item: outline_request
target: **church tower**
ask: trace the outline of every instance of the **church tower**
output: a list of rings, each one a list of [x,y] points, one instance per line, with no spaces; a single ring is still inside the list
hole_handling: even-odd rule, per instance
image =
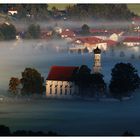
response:
[[[101,71],[101,49],[99,49],[98,46],[95,50],[94,48],[94,60],[93,73],[100,73]]]

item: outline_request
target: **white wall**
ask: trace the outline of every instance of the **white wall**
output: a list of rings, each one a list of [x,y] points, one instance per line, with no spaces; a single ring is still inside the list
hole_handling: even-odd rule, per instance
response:
[[[124,45],[129,46],[133,46],[131,47],[135,46],[139,46],[140,44],[140,42],[123,42]]]
[[[115,41],[119,41],[119,35],[118,35],[115,33],[114,33],[108,38],[111,40]]]
[[[56,97],[60,98],[67,97],[72,97],[72,95],[78,92],[78,88],[73,82],[63,81],[58,81],[46,80],[46,97]]]

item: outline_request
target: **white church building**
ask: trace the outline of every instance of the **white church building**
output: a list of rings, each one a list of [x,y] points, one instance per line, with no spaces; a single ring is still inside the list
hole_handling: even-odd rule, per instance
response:
[[[79,92],[78,87],[74,82],[73,79],[73,75],[78,71],[79,67],[73,66],[52,66],[49,73],[47,78],[46,81],[46,97],[59,98],[71,98],[73,95],[78,93]],[[98,48],[94,49],[94,58],[93,73],[100,73],[101,71],[101,50],[97,47]]]
[[[60,98],[65,97],[72,97],[72,95],[78,92],[78,88],[73,81],[73,76],[74,72],[76,72],[79,68],[80,67],[70,66],[52,66],[50,71],[46,80],[46,96],[49,97],[56,97]]]

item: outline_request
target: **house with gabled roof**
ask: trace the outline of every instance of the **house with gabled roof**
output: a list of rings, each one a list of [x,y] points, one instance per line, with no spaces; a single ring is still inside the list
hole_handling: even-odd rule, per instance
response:
[[[74,49],[75,48],[79,49],[83,49],[87,48],[89,52],[91,52],[96,48],[98,47],[103,50],[106,50],[107,46],[107,43],[102,39],[92,36],[85,36],[87,37],[83,36],[85,37],[77,37],[73,42]]]
[[[79,67],[73,66],[52,66],[49,73],[47,78],[46,81],[46,97],[54,97],[59,98],[72,97],[73,94],[78,93],[78,87],[75,85],[73,77],[76,72],[78,71]]]
[[[71,30],[67,28],[65,29],[63,29],[60,35],[61,35],[62,38],[70,41],[74,38],[75,38],[76,34]]]
[[[123,45],[131,47],[136,46],[140,46],[140,37],[126,37],[125,39],[124,37],[123,44]]]

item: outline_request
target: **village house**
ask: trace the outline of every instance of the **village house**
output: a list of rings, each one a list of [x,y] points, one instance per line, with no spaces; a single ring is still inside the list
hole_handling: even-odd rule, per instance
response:
[[[129,47],[140,46],[140,37],[126,37],[125,39],[124,37],[123,44],[124,45]]]
[[[13,15],[18,14],[18,11],[14,8],[10,8],[8,11],[8,15]]]
[[[109,40],[107,39],[112,40],[117,42],[120,41],[121,37],[122,36],[124,32],[119,30],[110,30],[96,29],[92,29],[89,31],[93,34],[91,35],[104,40]]]
[[[76,34],[71,30],[67,28],[68,29],[63,29],[61,33],[60,34],[62,38],[68,40],[68,41],[72,41],[73,38],[75,38]]]
[[[102,50],[106,50],[107,48],[107,43],[103,40],[99,38],[92,36],[88,36],[90,37],[77,37],[72,43],[72,45],[73,47],[69,49],[75,49],[79,50],[77,49],[85,50],[83,49],[87,48],[89,52],[93,52],[94,49],[98,47],[99,48]]]
[[[42,36],[39,38],[48,40],[50,37],[52,33],[52,31],[44,29],[42,29],[41,32],[40,36]]]
[[[67,97],[72,97],[72,95],[78,92],[78,88],[73,81],[73,76],[74,72],[76,72],[77,71],[79,67],[73,66],[52,66],[50,71],[46,80],[46,96],[49,97],[56,97],[60,98]]]

